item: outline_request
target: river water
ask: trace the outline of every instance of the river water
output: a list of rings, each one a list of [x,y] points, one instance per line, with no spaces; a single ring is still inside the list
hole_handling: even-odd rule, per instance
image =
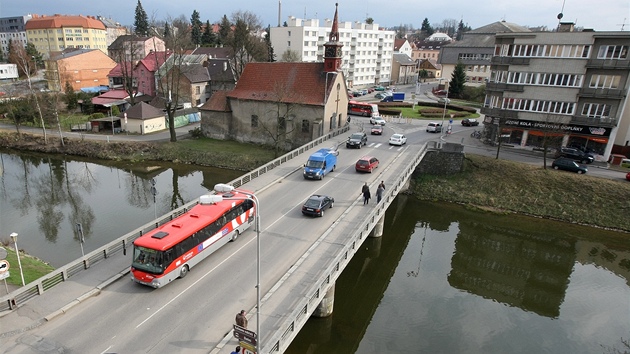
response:
[[[334,314],[327,318],[311,318],[286,353],[620,353],[630,351],[625,344],[630,338],[630,235],[568,224],[511,215],[507,216],[471,211],[459,206],[420,202],[410,197],[399,196],[387,212],[383,237],[367,239],[336,283]],[[6,240],[11,232],[17,232],[19,248],[58,267],[81,256],[81,243],[73,230],[77,222],[82,224],[85,237],[84,252],[89,252],[170,210],[180,206],[211,189],[214,184],[227,182],[243,174],[238,171],[165,164],[116,164],[31,154],[0,153],[0,239]],[[155,179],[157,193],[154,204],[150,180]]]

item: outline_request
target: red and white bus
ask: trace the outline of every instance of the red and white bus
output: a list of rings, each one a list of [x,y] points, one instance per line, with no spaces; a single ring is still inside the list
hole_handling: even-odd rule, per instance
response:
[[[198,204],[192,207],[189,211],[140,237],[134,241],[133,258],[131,268],[131,277],[133,281],[156,288],[164,286],[177,278],[184,278],[191,268],[230,241],[233,241],[254,222],[256,213],[255,204],[248,191],[235,189],[229,192],[216,194],[223,196],[223,200],[216,202],[216,196],[210,195],[201,196]]]
[[[349,101],[348,106],[348,114],[359,115],[370,117],[374,117],[379,116],[378,105],[373,103],[368,103],[353,101]]]

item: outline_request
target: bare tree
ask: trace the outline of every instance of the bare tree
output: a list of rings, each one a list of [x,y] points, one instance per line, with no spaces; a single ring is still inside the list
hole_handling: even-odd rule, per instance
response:
[[[286,62],[297,62],[301,61],[300,53],[296,51],[289,49],[288,49],[282,54],[281,59],[281,61]]]
[[[227,46],[232,49],[233,57],[233,61],[232,65],[237,78],[242,74],[245,66],[248,62],[257,61],[262,62],[267,61],[268,57],[267,45],[262,37],[256,35],[261,32],[262,26],[259,16],[249,11],[238,11],[232,14],[232,22],[234,25],[234,30],[228,35]]]

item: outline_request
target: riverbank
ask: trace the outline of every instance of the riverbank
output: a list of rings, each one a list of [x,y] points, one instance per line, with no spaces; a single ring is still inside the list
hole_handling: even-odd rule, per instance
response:
[[[415,175],[412,184],[411,193],[422,200],[451,202],[482,210],[501,213],[515,213],[616,230],[630,232],[630,223],[627,216],[630,209],[630,183],[562,172],[530,165],[476,155],[467,154],[463,172],[452,176]],[[135,161],[165,161],[248,171],[273,159],[273,152],[256,145],[203,138],[180,140],[176,142],[108,142],[65,138],[63,147],[57,137],[49,137],[46,145],[41,136],[28,134],[18,135],[12,132],[0,132],[0,148],[80,156],[97,159]]]

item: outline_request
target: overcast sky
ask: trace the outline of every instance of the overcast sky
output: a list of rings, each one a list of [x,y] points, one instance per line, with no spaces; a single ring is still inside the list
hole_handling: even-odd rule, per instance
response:
[[[547,26],[550,30],[558,25],[557,14],[563,12],[563,22],[575,22],[577,26],[602,31],[620,31],[625,22],[624,31],[630,31],[630,0],[607,0],[603,1],[583,0],[479,0],[475,1],[463,0],[430,1],[414,0],[314,0],[282,0],[281,20],[282,24],[290,16],[309,19],[316,18],[323,20],[334,16],[335,2],[339,2],[339,21],[362,21],[371,16],[379,26],[388,27],[404,24],[419,28],[426,17],[434,27],[440,24],[446,19],[461,20],[474,29],[501,20],[525,26]],[[250,11],[260,16],[263,25],[277,25],[279,0],[230,0],[226,1],[182,0],[141,0],[142,5],[150,19],[164,20],[182,15],[189,19],[194,9],[199,12],[202,21],[218,22],[223,15],[229,16],[236,11]],[[67,15],[99,15],[112,18],[124,25],[133,25],[137,0],[0,0],[0,17],[19,16],[29,14],[51,15],[57,13]]]

